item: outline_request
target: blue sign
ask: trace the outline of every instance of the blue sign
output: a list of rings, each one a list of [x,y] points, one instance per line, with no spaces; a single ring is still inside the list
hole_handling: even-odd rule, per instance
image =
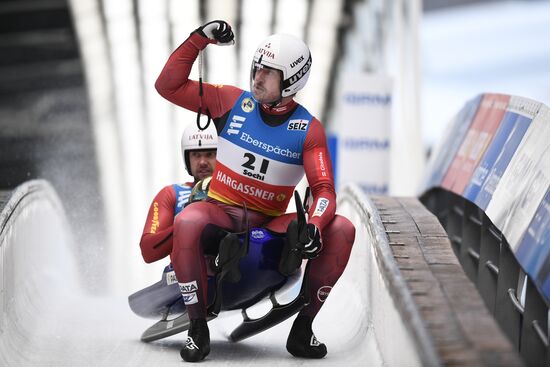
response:
[[[513,112],[508,111],[504,116],[497,131],[474,173],[470,182],[464,191],[463,196],[471,201],[476,203],[482,210],[486,208],[498,183],[503,172],[497,173],[494,169],[498,159],[500,162],[499,166],[506,168],[530,123],[531,119]]]
[[[338,167],[337,165],[338,159],[337,155],[338,149],[338,139],[337,135],[333,134],[327,134],[327,142],[330,158],[331,156],[332,168],[333,170],[334,184],[336,188],[338,184],[337,180],[339,176],[337,171]]]
[[[482,209],[486,209],[499,182],[514,155],[526,132],[532,121],[532,118],[521,115],[511,112],[507,112],[503,119],[499,128],[495,135],[491,144],[480,165],[480,169],[479,180],[473,180],[470,196],[464,195],[467,198],[474,202]]]
[[[441,186],[441,183],[450,165],[454,159],[466,135],[472,121],[478,109],[482,95],[480,95],[467,102],[454,119],[453,125],[447,134],[446,139],[441,145],[441,149],[437,154],[430,170],[430,176],[427,181],[425,188],[429,188]]]

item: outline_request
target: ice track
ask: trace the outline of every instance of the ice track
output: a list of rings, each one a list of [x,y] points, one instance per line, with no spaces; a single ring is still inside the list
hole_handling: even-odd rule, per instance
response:
[[[186,333],[148,344],[140,342],[139,338],[143,330],[154,322],[135,316],[129,309],[126,296],[98,297],[85,293],[79,285],[70,233],[58,197],[46,181],[29,181],[4,197],[0,219],[1,273],[0,366],[181,366],[183,362],[178,354]],[[286,337],[293,318],[265,332],[238,343],[230,343],[226,337],[238,323],[241,316],[237,313],[210,322],[212,351],[205,361],[208,365],[249,366],[263,364],[271,366],[321,365],[342,366],[421,365],[420,360],[434,351],[425,352],[422,358],[414,346],[413,339],[392,301],[375,259],[372,243],[379,236],[367,227],[368,207],[357,202],[362,199],[351,191],[340,195],[339,211],[353,221],[357,229],[357,237],[348,267],[326,303],[314,326],[317,337],[328,345],[329,353],[325,359],[316,361],[295,359],[285,349]],[[384,325],[377,334],[377,325]]]

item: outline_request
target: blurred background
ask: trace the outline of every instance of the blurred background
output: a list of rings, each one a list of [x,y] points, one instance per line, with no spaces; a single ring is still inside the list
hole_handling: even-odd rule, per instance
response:
[[[0,6],[0,189],[10,189],[31,178],[45,178],[51,182],[63,200],[75,237],[82,278],[89,290],[100,293],[112,290],[128,292],[142,287],[147,279],[157,279],[164,264],[147,265],[142,261],[138,245],[149,205],[155,194],[166,184],[190,180],[184,169],[179,146],[180,134],[196,115],[172,105],[157,94],[153,85],[169,54],[198,26],[213,19],[224,19],[233,25],[237,41],[234,47],[207,47],[202,72],[206,81],[218,84],[232,84],[247,90],[252,53],[260,41],[274,32],[292,33],[304,39],[313,53],[313,69],[307,86],[296,98],[324,123],[329,135],[337,135],[348,126],[354,126],[351,133],[365,133],[374,118],[365,113],[347,126],[341,97],[350,81],[364,81],[362,94],[352,101],[369,101],[373,116],[380,112],[373,96],[387,96],[382,119],[377,121],[390,144],[375,145],[384,149],[386,183],[372,192],[395,195],[415,195],[427,158],[451,119],[468,100],[485,91],[524,96],[550,105],[550,1],[401,0],[159,0],[155,1],[135,0],[3,0]],[[127,270],[115,279],[109,279],[114,268]],[[196,66],[191,77],[196,80],[199,71]],[[350,179],[342,176],[339,185]]]

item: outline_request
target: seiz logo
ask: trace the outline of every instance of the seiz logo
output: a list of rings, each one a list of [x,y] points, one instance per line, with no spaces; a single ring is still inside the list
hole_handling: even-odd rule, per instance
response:
[[[195,281],[191,281],[193,282],[183,283],[179,283],[180,290],[182,293],[186,293],[193,292],[198,290],[197,282]]]
[[[240,128],[242,128],[244,121],[245,123],[246,118],[241,116],[235,115],[234,114],[227,130],[227,134],[229,135],[238,134],[240,133]]]
[[[296,119],[298,120],[289,120],[288,127],[287,125],[287,130],[292,131],[306,131],[308,124],[308,120],[300,119]]]

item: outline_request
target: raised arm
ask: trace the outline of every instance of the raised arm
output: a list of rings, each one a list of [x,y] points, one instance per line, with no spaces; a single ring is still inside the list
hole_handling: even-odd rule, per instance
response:
[[[207,34],[212,37],[213,27],[218,25],[214,22],[211,22],[206,25],[197,29],[172,53],[156,81],[155,87],[159,94],[169,101],[184,108],[196,112],[201,104],[201,99],[199,95],[199,82],[189,79],[192,67],[200,51],[204,49],[209,44],[213,43],[220,44],[217,38],[209,38]],[[207,83],[203,83],[203,92],[202,103],[203,109],[208,108],[213,118],[220,117],[230,109],[243,90],[232,86],[216,85]],[[228,39],[226,35],[224,40]]]

